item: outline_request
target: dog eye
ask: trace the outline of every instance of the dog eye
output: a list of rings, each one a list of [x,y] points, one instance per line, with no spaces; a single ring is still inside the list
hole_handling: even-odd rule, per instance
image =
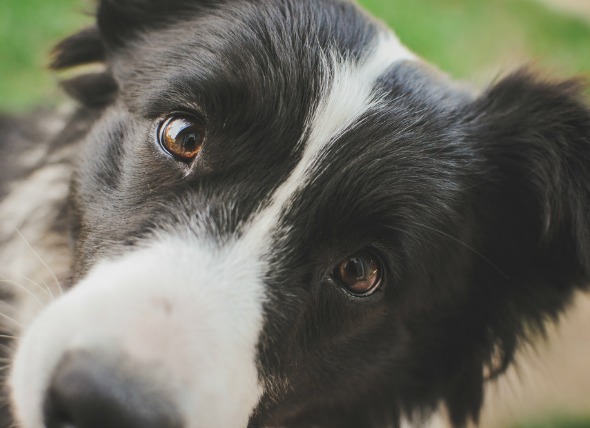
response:
[[[366,296],[370,295],[378,289],[381,284],[383,275],[381,263],[375,255],[368,251],[363,251],[349,256],[345,259],[338,263],[334,270],[333,275],[344,288],[352,294],[358,296]]]
[[[205,138],[205,130],[203,124],[195,118],[189,115],[175,115],[167,118],[160,124],[158,132],[158,140],[160,145],[169,153],[173,156],[182,161],[187,162],[195,159],[201,150],[203,142]]]

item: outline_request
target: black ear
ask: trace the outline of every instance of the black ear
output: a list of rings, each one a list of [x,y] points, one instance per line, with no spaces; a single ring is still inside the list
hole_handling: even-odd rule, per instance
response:
[[[192,14],[203,8],[218,4],[222,0],[100,0],[97,15],[97,21],[105,42],[110,47],[114,49],[123,45],[127,41],[144,32],[174,24],[182,21]]]
[[[65,39],[55,47],[50,67],[55,70],[60,70],[98,62],[105,62],[106,71],[98,73],[87,73],[72,79],[62,81],[62,87],[72,98],[89,107],[100,107],[112,102],[117,94],[118,86],[106,63],[115,56],[117,50],[145,32],[175,24],[192,16],[203,8],[219,4],[223,0],[100,0],[96,15],[97,25],[83,30]]]
[[[82,66],[94,63],[104,63],[107,55],[107,50],[98,28],[93,26],[85,29],[63,40],[53,50],[50,68],[60,70]],[[86,73],[79,76],[62,81],[61,84],[66,93],[84,105],[91,107],[98,107],[106,105],[113,100],[117,92],[117,84],[108,69],[101,72]]]
[[[82,30],[63,40],[59,44],[54,47],[52,54],[53,57],[49,67],[55,70],[59,70],[85,64],[97,62],[103,62],[105,59],[106,51],[100,34],[97,27],[93,26]]]
[[[580,80],[556,82],[541,79],[526,71],[520,71],[500,81],[472,103],[467,113],[468,139],[473,152],[477,176],[474,195],[478,221],[481,225],[479,250],[488,259],[475,269],[474,296],[489,333],[489,361],[495,359],[497,371],[502,371],[511,360],[519,341],[534,331],[542,331],[545,320],[555,319],[567,305],[576,290],[587,288],[590,281],[590,110],[584,99],[584,87]]]

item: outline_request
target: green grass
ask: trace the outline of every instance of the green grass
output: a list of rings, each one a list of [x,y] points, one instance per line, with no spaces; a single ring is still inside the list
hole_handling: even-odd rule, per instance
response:
[[[586,73],[590,70],[590,26],[584,21],[554,13],[529,0],[359,0],[369,10],[395,28],[402,41],[418,54],[458,78],[467,78],[483,83],[520,65],[531,63],[564,75]],[[21,111],[41,102],[50,104],[57,94],[54,77],[44,69],[51,46],[61,38],[90,22],[88,12],[92,10],[91,0],[2,0],[2,12],[0,16],[0,110]]]
[[[590,418],[576,418],[569,416],[557,416],[545,421],[539,421],[527,423],[516,425],[511,428],[590,428]]]
[[[84,13],[91,9],[80,0],[2,0],[0,16],[0,109],[22,110],[40,102],[50,102],[50,90],[55,87],[55,78],[45,70],[48,60],[48,54],[53,44],[61,38],[90,21]]]
[[[510,70],[518,66],[532,62],[540,67],[566,74],[590,71],[590,26],[587,22],[553,12],[529,0],[396,0],[389,2],[382,0],[362,0],[367,7],[395,28],[402,41],[423,57],[456,77],[469,77],[475,74],[479,79],[493,77],[496,73]],[[393,5],[385,9],[385,3]]]

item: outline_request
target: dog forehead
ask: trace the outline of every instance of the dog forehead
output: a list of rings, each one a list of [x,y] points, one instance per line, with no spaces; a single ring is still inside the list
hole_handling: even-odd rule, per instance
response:
[[[176,15],[170,20],[165,13],[160,17],[161,25],[153,28],[145,27],[132,45],[133,50],[144,44],[150,51],[158,38],[168,46],[202,46],[216,53],[225,51],[227,47],[240,49],[231,51],[234,55],[244,51],[248,54],[259,54],[260,49],[267,51],[275,50],[281,54],[300,51],[312,55],[317,47],[324,49],[329,47],[352,56],[361,57],[367,44],[371,42],[378,30],[386,30],[383,25],[356,7],[352,2],[340,0],[303,0],[251,1],[237,1],[221,2],[214,6],[205,8],[201,7],[188,8],[182,16]]]
[[[190,9],[184,18],[164,27],[141,31],[141,37],[132,38],[113,58],[113,69],[126,98],[133,108],[146,109],[158,100],[165,102],[167,97],[180,97],[184,95],[204,107],[235,106],[262,101],[268,105],[292,103],[300,104],[314,98],[323,79],[327,73],[325,58],[327,52],[356,60],[363,56],[378,32],[385,29],[362,13],[351,3],[331,0],[311,1],[280,0],[275,2],[257,2],[245,1],[223,2],[215,7]]]
[[[130,49],[126,61],[139,64],[131,68],[121,67],[119,77],[135,108],[148,117],[159,117],[194,106],[209,118],[209,136],[202,154],[216,178],[200,180],[200,176],[182,183],[183,203],[176,204],[178,192],[173,197],[162,193],[159,199],[172,209],[179,207],[209,226],[211,236],[231,236],[237,231],[249,235],[253,246],[265,247],[257,240],[277,231],[284,232],[299,224],[315,210],[330,211],[320,203],[330,199],[332,194],[339,195],[339,205],[355,197],[367,193],[364,189],[380,189],[385,185],[377,172],[393,170],[395,163],[388,161],[400,151],[388,145],[402,129],[425,130],[425,112],[431,105],[417,105],[416,100],[436,97],[412,97],[427,87],[435,86],[411,53],[391,33],[349,7],[329,11],[356,23],[356,31],[366,30],[364,37],[354,37],[355,48],[346,40],[351,29],[314,29],[299,33],[292,28],[306,24],[304,17],[320,22],[324,8],[315,10],[309,1],[282,11],[290,14],[288,19],[275,8],[291,2],[271,2],[273,9],[266,3],[256,10],[260,19],[238,8],[231,13],[200,15],[175,27],[157,31],[135,42],[136,49]],[[158,189],[158,183],[144,183],[159,176],[152,173],[149,178],[133,182],[133,195],[145,189]],[[342,191],[337,183],[355,183],[356,196]],[[368,170],[351,168],[360,161],[380,167]],[[170,167],[154,159],[155,171]],[[345,4],[327,1],[316,4]],[[395,108],[403,103],[404,111]],[[407,141],[418,136],[416,131]],[[384,196],[374,191],[371,195]]]

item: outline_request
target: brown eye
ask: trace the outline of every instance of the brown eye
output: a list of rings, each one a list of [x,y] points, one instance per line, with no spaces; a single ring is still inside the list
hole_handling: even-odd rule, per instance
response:
[[[382,268],[379,259],[370,252],[364,251],[352,255],[341,261],[336,267],[333,273],[334,277],[339,281],[341,285],[351,293],[358,296],[366,296],[371,294],[377,290],[382,280]]]
[[[189,115],[176,115],[168,118],[160,124],[158,132],[158,139],[161,146],[169,153],[180,160],[187,162],[193,160],[200,153],[205,136],[205,128],[201,122]]]

